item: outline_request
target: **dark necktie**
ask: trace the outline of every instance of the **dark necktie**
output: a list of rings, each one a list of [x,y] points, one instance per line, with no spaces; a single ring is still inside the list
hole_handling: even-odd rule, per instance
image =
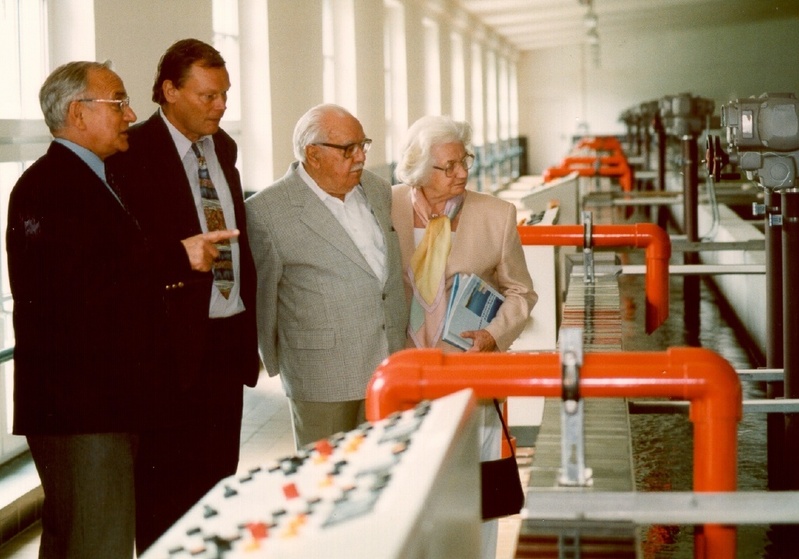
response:
[[[199,170],[199,180],[202,203],[208,231],[227,230],[223,210],[216,189],[210,177],[205,158],[199,143],[192,143],[192,150],[197,158]],[[219,256],[214,263],[213,267],[214,283],[224,297],[228,298],[234,283],[234,277],[230,240],[224,240],[215,245],[219,252]]]

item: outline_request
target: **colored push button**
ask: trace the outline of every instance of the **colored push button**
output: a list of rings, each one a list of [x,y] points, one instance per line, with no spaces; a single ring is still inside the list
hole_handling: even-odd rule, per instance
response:
[[[299,492],[295,483],[288,483],[283,486],[283,493],[286,499],[290,500],[299,497]]]
[[[326,439],[321,439],[315,443],[315,450],[320,454],[324,456],[330,456],[333,452],[333,447],[331,443]]]
[[[302,527],[307,522],[307,518],[305,514],[299,514],[288,520],[281,534],[282,538],[292,538],[298,535],[299,531]]]
[[[247,524],[247,529],[253,539],[258,540],[266,539],[269,535],[269,528],[267,524],[262,522],[255,522]]]
[[[360,446],[363,442],[365,438],[363,434],[358,434],[349,441],[344,445],[344,452],[355,452]]]

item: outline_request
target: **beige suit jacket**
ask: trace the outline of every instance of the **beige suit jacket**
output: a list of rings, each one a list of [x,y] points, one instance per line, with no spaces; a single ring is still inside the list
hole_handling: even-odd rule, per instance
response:
[[[363,399],[368,381],[378,364],[391,353],[403,348],[409,309],[404,297],[398,239],[390,220],[391,192],[387,182],[364,170],[361,185],[385,238],[387,250],[387,281],[382,284],[345,230],[298,174],[296,161],[282,179],[246,200],[248,228],[258,278],[256,311],[258,323],[259,348],[263,362],[270,376],[280,373],[287,396],[298,400],[332,402]]]
[[[468,274],[475,273],[502,293],[506,298],[497,315],[486,329],[494,338],[500,351],[507,350],[523,329],[538,298],[528,271],[517,228],[515,206],[494,196],[467,190],[445,273],[447,294],[450,290],[455,274],[462,273]],[[415,249],[413,219],[413,209],[410,196],[411,186],[396,184],[393,188],[392,221],[399,236],[406,299],[410,301],[412,293],[407,267]],[[450,351],[460,351],[452,345],[440,341],[438,347]]]

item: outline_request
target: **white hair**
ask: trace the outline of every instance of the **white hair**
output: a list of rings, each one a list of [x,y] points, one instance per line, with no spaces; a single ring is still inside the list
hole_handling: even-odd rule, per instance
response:
[[[72,102],[84,97],[89,86],[89,73],[93,70],[111,69],[111,62],[74,61],[65,64],[55,69],[47,78],[40,89],[39,96],[40,104],[44,117],[45,122],[51,132],[56,132],[63,129],[66,125],[69,107]]]
[[[299,161],[304,163],[306,160],[305,148],[309,145],[316,143],[328,141],[329,131],[324,129],[323,124],[324,118],[330,114],[337,114],[338,116],[355,118],[351,113],[339,105],[331,104],[322,104],[309,109],[296,123],[293,134],[293,146],[295,158]]]
[[[466,151],[471,151],[471,126],[466,122],[453,120],[450,116],[425,116],[416,121],[408,130],[402,152],[395,173],[400,181],[413,187],[420,187],[426,183],[430,176],[434,162],[431,153],[434,146],[450,143],[462,143]]]

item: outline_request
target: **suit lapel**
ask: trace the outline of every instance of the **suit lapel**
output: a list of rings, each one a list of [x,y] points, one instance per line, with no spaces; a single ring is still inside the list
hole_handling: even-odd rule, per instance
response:
[[[202,230],[191,189],[180,157],[170,134],[159,113],[157,112],[142,126],[147,126],[147,131],[143,138],[148,144],[150,151],[148,160],[153,162],[150,173],[160,175],[161,179],[154,182],[159,185],[168,185],[163,192],[156,192],[152,194],[158,197],[167,196],[173,199],[174,203],[162,205],[172,211],[180,211],[180,215],[171,216],[172,223],[178,223],[188,227],[183,234],[197,234]]]
[[[395,194],[392,201],[392,221],[397,232],[401,251],[402,262],[409,262],[415,250],[413,208],[411,202],[411,187],[404,185],[394,187]]]
[[[469,233],[470,223],[475,217],[473,206],[474,201],[471,203],[466,202],[471,198],[468,189],[464,194],[464,198],[459,217],[458,225],[447,266],[447,275],[453,275],[450,271],[451,265],[462,263],[464,258],[469,258],[471,252],[467,246],[467,242]]]
[[[300,219],[312,233],[317,235],[335,249],[373,276],[373,271],[357,247],[344,229],[324,204],[303,181],[296,173],[289,189],[289,196],[293,206],[301,207]]]

